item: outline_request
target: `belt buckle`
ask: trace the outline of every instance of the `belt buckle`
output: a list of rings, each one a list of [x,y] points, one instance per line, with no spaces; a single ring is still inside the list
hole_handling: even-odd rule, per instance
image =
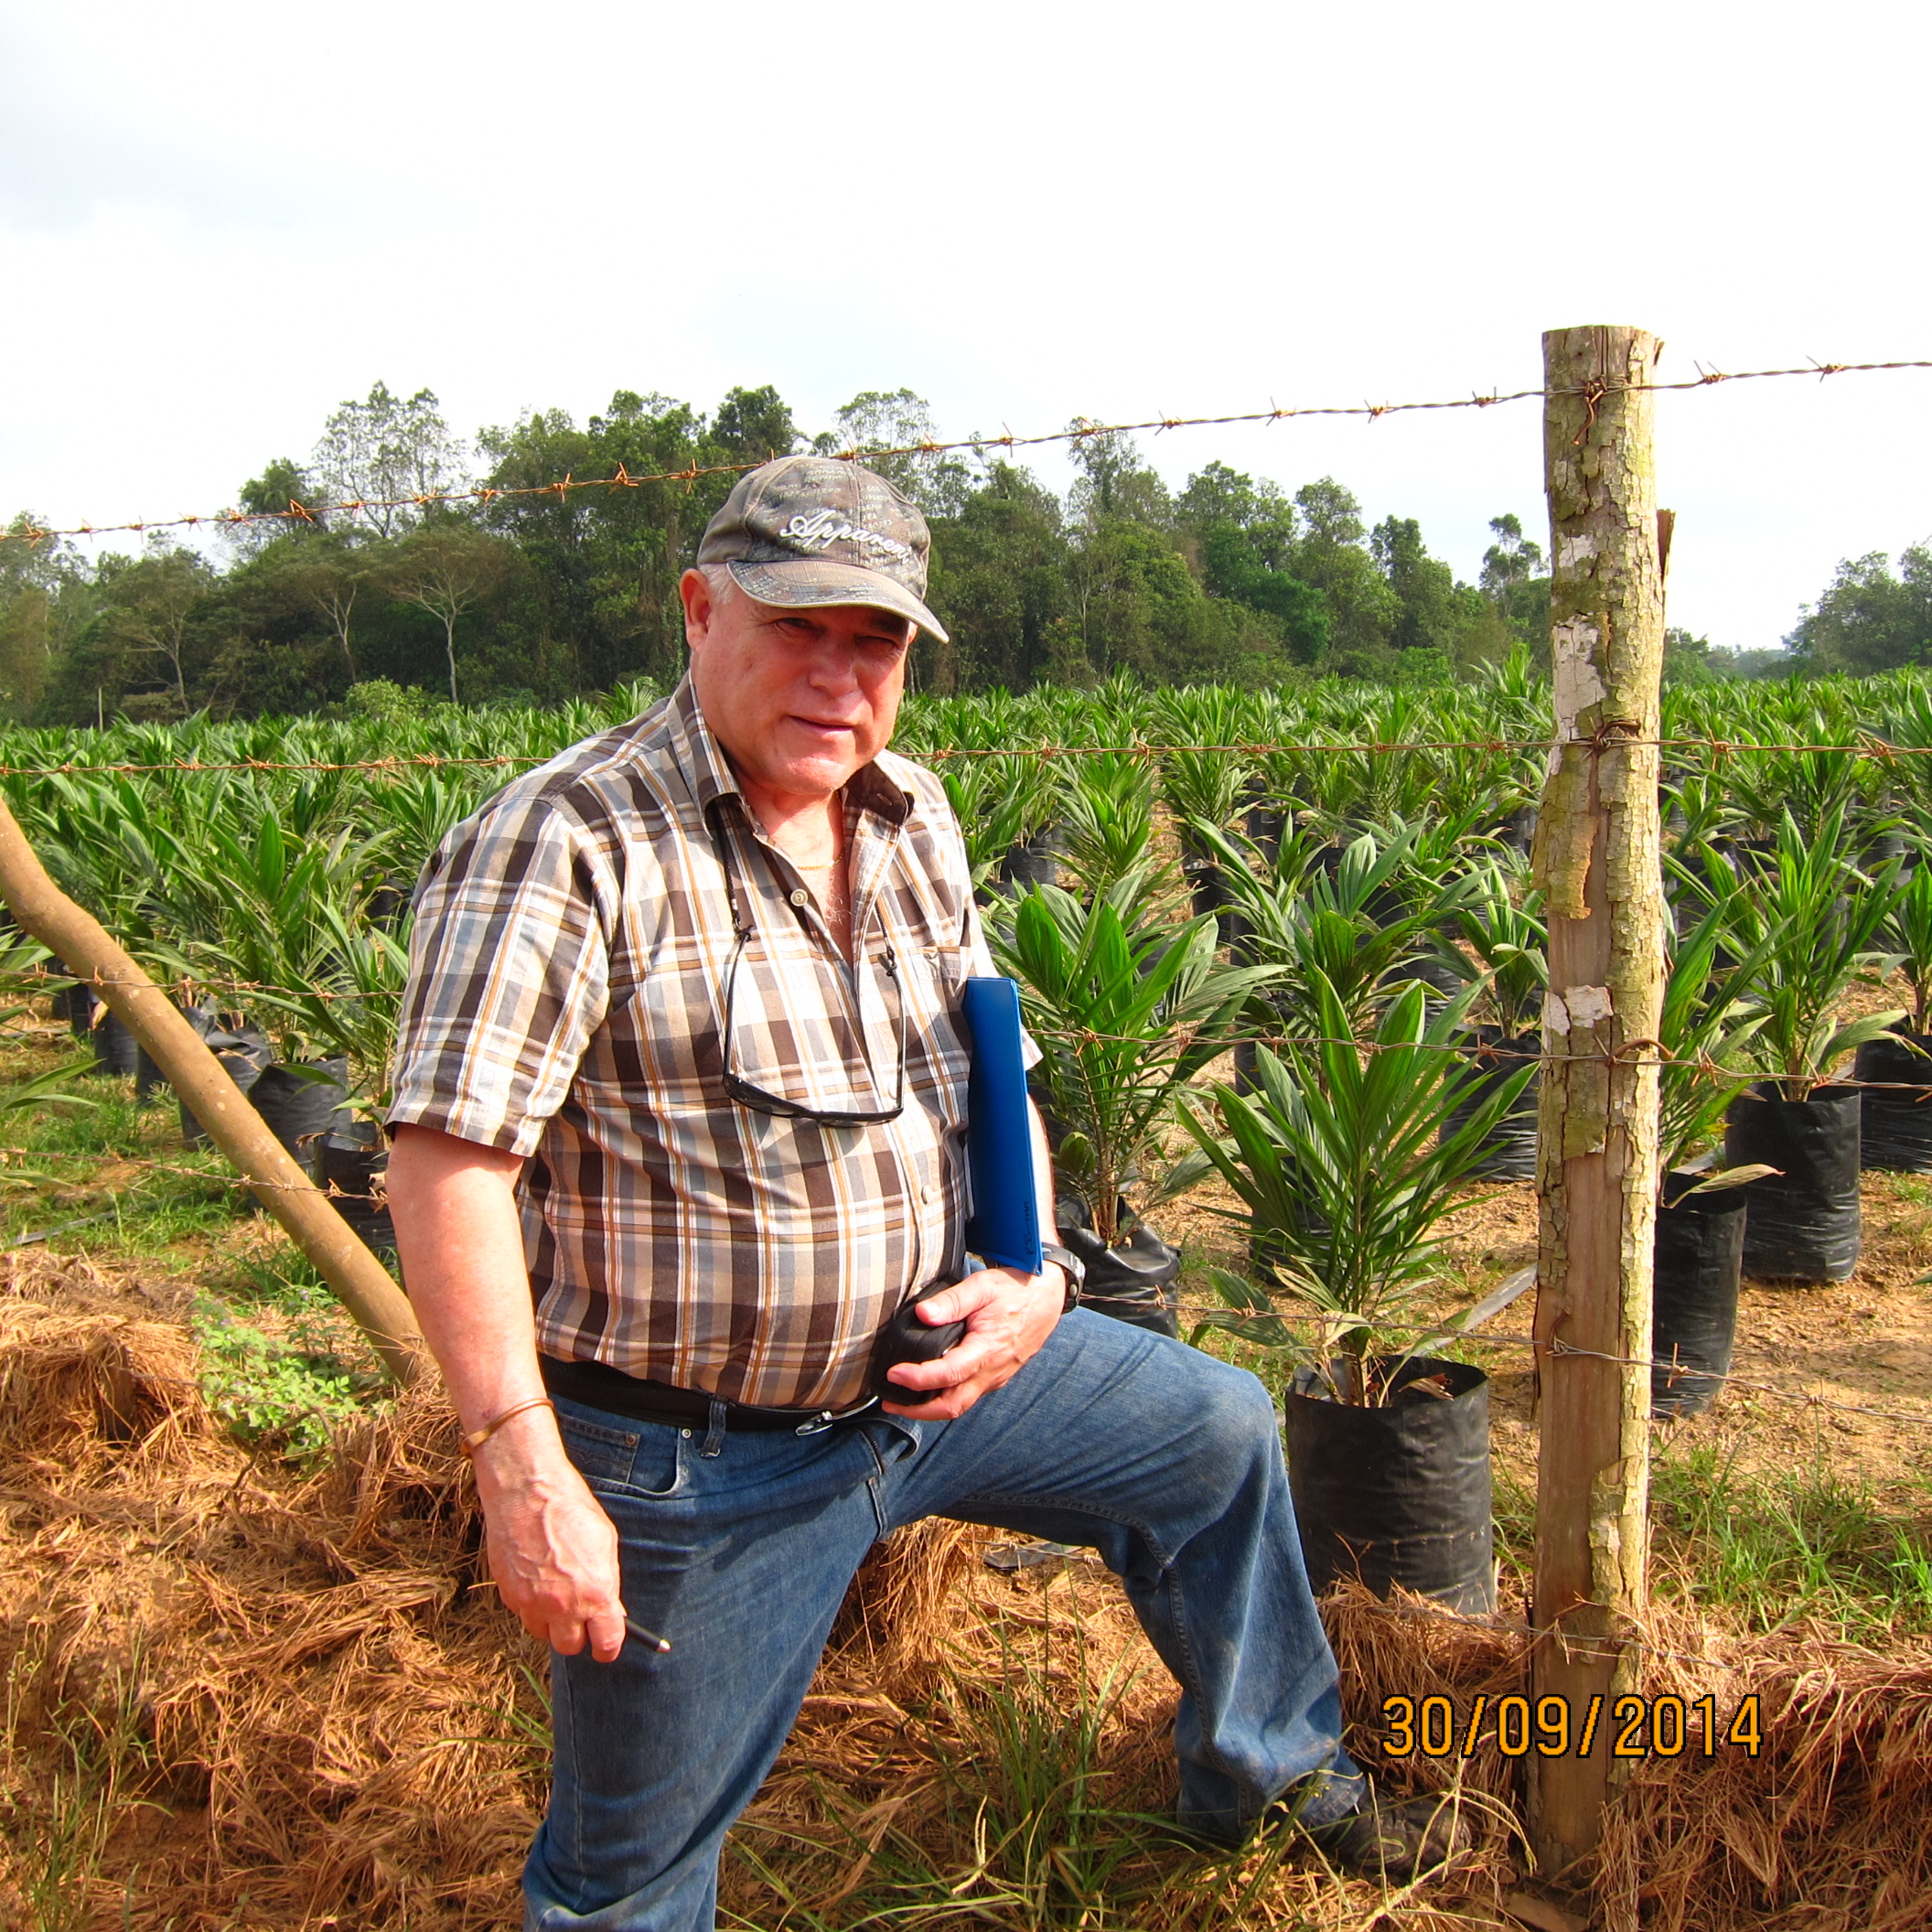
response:
[[[846,1411],[836,1412],[823,1409],[795,1429],[795,1434],[801,1437],[819,1433],[832,1426],[861,1415],[877,1405],[878,1397],[868,1397],[864,1401]]]

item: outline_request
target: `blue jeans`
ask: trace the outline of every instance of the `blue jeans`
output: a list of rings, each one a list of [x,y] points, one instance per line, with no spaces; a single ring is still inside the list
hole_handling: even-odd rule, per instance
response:
[[[1010,1383],[950,1423],[886,1417],[810,1434],[714,1433],[637,1422],[565,1401],[558,1405],[566,1449],[619,1530],[624,1598],[629,1616],[675,1647],[658,1655],[634,1640],[607,1666],[584,1654],[553,1658],[553,1790],[524,1875],[528,1932],[710,1932],[721,1843],[775,1761],[800,1708],[848,1583],[875,1540],[934,1514],[1094,1548],[1122,1582],[1143,1628],[1183,1690],[1175,1727],[1181,1823],[1204,1836],[1233,1844],[1288,1785],[1324,1771],[1302,1814],[1311,1823],[1353,1809],[1361,1782],[1343,1750],[1336,1669],[1307,1588],[1272,1406],[1258,1380],[1177,1342],[1078,1309]]]

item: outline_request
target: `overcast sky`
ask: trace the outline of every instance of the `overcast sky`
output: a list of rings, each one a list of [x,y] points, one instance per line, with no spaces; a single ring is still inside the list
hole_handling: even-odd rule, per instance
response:
[[[305,455],[330,408],[374,381],[435,390],[458,431],[558,405],[583,418],[621,386],[713,404],[733,384],[775,383],[810,429],[860,389],[913,387],[949,435],[1299,403],[1408,400],[1535,384],[1544,327],[1630,321],[1667,339],[1664,372],[1932,355],[1926,237],[1927,7],[1886,1],[1805,16],[1704,0],[1623,11],[1542,5],[1168,5],[1046,0],[960,6],[392,0],[276,8],[0,0],[0,519],[27,508],[63,524],[220,508],[273,456]],[[1932,536],[1925,455],[1932,371],[1737,385],[1660,402],[1661,499],[1677,510],[1670,618],[1728,646],[1775,645],[1842,558]],[[1543,530],[1538,404],[1480,413],[1165,434],[1147,446],[1175,482],[1216,457],[1292,487],[1333,473],[1379,515],[1417,515],[1431,546],[1472,579],[1497,513]]]

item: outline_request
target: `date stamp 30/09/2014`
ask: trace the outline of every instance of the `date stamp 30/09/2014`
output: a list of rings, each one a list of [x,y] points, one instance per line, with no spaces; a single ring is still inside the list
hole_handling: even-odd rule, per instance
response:
[[[1553,1694],[1532,1700],[1524,1696],[1478,1693],[1464,1712],[1446,1695],[1386,1697],[1381,1705],[1384,1731],[1379,1748],[1385,1757],[1467,1758],[1489,1742],[1506,1757],[1589,1755],[1602,1735],[1613,1758],[1678,1757],[1688,1752],[1710,1758],[1727,1747],[1756,1758],[1764,1744],[1759,1695],[1744,1695],[1725,1719],[1711,1694],[1688,1701],[1677,1695],[1593,1697],[1574,1712],[1570,1699]]]

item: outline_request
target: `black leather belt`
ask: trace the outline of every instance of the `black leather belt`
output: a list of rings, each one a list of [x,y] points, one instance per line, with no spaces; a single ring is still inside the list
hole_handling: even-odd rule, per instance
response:
[[[714,1407],[724,1410],[724,1425],[728,1431],[812,1433],[838,1423],[860,1420],[876,1411],[876,1401],[870,1399],[850,1410],[839,1411],[759,1407],[712,1397],[705,1392],[628,1375],[606,1363],[540,1357],[540,1368],[549,1394],[635,1420],[707,1430],[713,1425]]]

